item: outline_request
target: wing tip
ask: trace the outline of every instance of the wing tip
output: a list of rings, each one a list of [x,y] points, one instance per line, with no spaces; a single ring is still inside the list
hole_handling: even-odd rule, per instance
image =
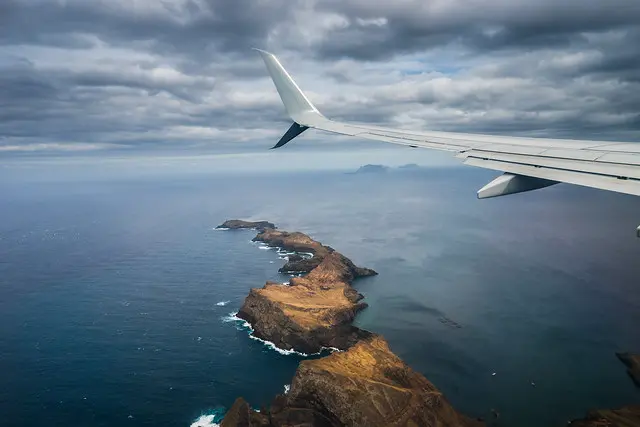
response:
[[[251,49],[258,52],[260,55],[264,57],[265,56],[275,57],[275,55],[265,50],[259,48],[253,47]]]

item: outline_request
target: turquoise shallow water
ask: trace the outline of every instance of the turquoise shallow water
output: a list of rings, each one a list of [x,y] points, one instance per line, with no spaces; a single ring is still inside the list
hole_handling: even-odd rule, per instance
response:
[[[276,272],[282,261],[276,252],[251,245],[252,231],[220,232],[212,228],[227,218],[268,219],[287,229],[303,231],[343,252],[357,263],[377,270],[381,275],[355,283],[371,306],[356,319],[360,326],[383,334],[401,357],[437,385],[457,408],[473,416],[487,416],[493,407],[501,413],[501,424],[521,426],[560,425],[594,407],[608,407],[637,402],[639,396],[613,353],[623,350],[639,350],[640,298],[637,287],[640,247],[634,236],[640,204],[635,198],[567,186],[506,198],[478,202],[474,191],[494,174],[470,168],[392,171],[385,174],[347,175],[344,170],[233,172],[221,171],[215,158],[198,170],[178,158],[175,169],[106,166],[101,162],[73,167],[53,161],[32,168],[13,162],[0,169],[0,366],[0,409],[6,426],[189,425],[203,413],[221,413],[241,394],[256,407],[266,403],[290,381],[300,356],[280,354],[247,336],[247,330],[224,319],[239,308],[250,287],[260,286],[267,280],[287,280]],[[463,327],[455,328],[442,319],[450,319]]]

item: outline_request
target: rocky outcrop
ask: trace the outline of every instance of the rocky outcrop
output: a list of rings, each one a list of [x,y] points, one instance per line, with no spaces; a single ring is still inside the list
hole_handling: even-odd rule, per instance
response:
[[[617,409],[609,410],[598,410],[590,411],[585,418],[571,421],[568,425],[572,427],[635,427],[640,426],[640,405],[632,405]]]
[[[273,342],[277,346],[284,349],[291,349],[308,354],[320,352],[323,347],[332,347],[344,349],[370,334],[351,325],[356,314],[367,306],[362,300],[363,296],[351,287],[351,282],[356,278],[378,274],[370,269],[357,267],[346,257],[333,249],[318,242],[303,233],[266,229],[258,234],[253,240],[290,251],[312,254],[312,258],[292,255],[281,271],[309,272],[305,277],[293,277],[287,286],[267,282],[261,289],[252,289],[246,298],[237,316],[251,323],[256,337]]]
[[[289,421],[303,414],[310,420],[318,423],[309,425],[345,426],[432,426],[446,427],[461,426],[482,426],[481,422],[470,419],[456,412],[439,391],[426,378],[409,367],[390,350],[386,342],[380,335],[372,335],[360,341],[345,352],[336,352],[324,358],[302,361],[293,379],[289,393],[274,402],[270,415],[272,425],[277,426],[291,425]]]
[[[617,357],[628,367],[627,372],[637,387],[640,387],[640,355],[636,354],[628,353],[616,353]]]
[[[278,247],[290,251],[309,253],[323,257],[330,250],[320,243],[314,240],[306,234],[299,232],[289,232],[273,229],[263,229],[251,240],[258,242],[262,242],[274,247]]]
[[[414,371],[391,352],[385,340],[378,335],[371,334],[343,352],[335,352],[329,356],[314,360],[305,360],[300,363],[287,394],[276,396],[269,410],[263,409],[259,414],[254,412],[243,399],[238,398],[221,423],[221,427],[290,427],[330,427],[347,426],[378,427],[408,427],[427,426],[450,427],[477,427],[485,424],[457,413],[440,392],[422,375]]]
[[[319,265],[322,260],[322,257],[304,257],[298,254],[294,254],[289,256],[285,265],[278,270],[279,272],[284,273],[308,273]]]
[[[220,427],[268,427],[271,425],[269,416],[262,413],[254,411],[243,398],[239,397],[225,415],[224,418],[220,424]]]
[[[233,219],[235,220],[228,220],[215,228],[220,229],[256,229],[260,231],[268,229],[275,229],[276,227],[273,223],[266,221],[248,221]]]

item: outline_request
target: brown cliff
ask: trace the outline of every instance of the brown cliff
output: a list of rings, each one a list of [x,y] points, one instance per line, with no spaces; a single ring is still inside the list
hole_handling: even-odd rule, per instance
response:
[[[268,414],[254,411],[243,398],[238,397],[230,409],[228,410],[220,424],[220,427],[270,427],[271,425]]]
[[[373,270],[357,267],[345,256],[299,232],[290,233],[273,229],[266,229],[258,234],[253,240],[286,250],[313,254],[312,258],[292,257],[283,268],[309,273],[305,276],[292,278],[288,286],[268,282],[260,289],[251,289],[237,316],[251,323],[256,337],[273,342],[278,348],[291,349],[305,353],[317,353],[324,347],[347,348],[361,338],[369,336],[368,332],[359,329],[350,325],[356,314],[368,305],[360,301],[364,297],[351,287],[351,282],[356,278],[378,274]]]
[[[382,337],[373,334],[353,345],[348,351],[334,353],[324,358],[302,361],[293,379],[289,394],[276,396],[269,410],[263,409],[257,414],[242,398],[238,398],[221,423],[221,427],[324,427],[352,426],[373,427],[413,427],[426,426],[449,427],[479,427],[485,424],[457,413],[440,392],[422,375],[414,371],[391,352],[386,342]]]
[[[270,415],[272,426],[293,425],[288,422],[292,419],[300,420],[300,414],[306,414],[310,425],[318,425],[337,426],[433,426],[443,427],[464,426],[482,426],[481,422],[470,419],[456,412],[439,391],[422,375],[414,371],[391,352],[386,342],[381,336],[373,335],[360,341],[345,352],[336,352],[324,358],[302,361],[293,380],[288,394],[275,400]]]

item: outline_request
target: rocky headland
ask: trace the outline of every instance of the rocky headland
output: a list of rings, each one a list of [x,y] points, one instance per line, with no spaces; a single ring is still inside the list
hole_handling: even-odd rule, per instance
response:
[[[287,232],[269,226],[260,229],[252,222],[226,221],[220,228],[258,228],[254,241],[293,252],[280,271],[307,274],[291,278],[288,285],[268,282],[261,288],[252,288],[236,316],[251,323],[254,336],[274,343],[278,348],[310,354],[329,347],[334,351],[329,356],[301,361],[287,393],[275,397],[270,408],[263,408],[257,413],[243,398],[238,398],[225,416],[220,426],[227,427],[252,426],[274,427],[341,426],[482,426],[482,422],[470,419],[456,412],[439,391],[426,378],[409,367],[390,350],[385,340],[380,336],[351,325],[356,314],[367,306],[362,297],[351,285],[355,279],[378,274],[371,269],[359,267],[342,254],[301,232]]]
[[[278,283],[267,282],[262,288],[252,288],[236,316],[251,323],[256,337],[273,342],[277,347],[288,350],[292,349],[304,353],[316,353],[325,348],[346,349],[368,333],[350,325],[356,314],[367,306],[362,300],[363,296],[350,286],[352,281],[358,278],[378,274],[370,269],[357,267],[346,257],[330,247],[326,246],[299,232],[287,232],[271,228],[260,231],[253,240],[286,250],[308,255],[290,255],[288,261],[279,271],[284,272],[308,273],[304,276],[291,278],[288,287]]]

